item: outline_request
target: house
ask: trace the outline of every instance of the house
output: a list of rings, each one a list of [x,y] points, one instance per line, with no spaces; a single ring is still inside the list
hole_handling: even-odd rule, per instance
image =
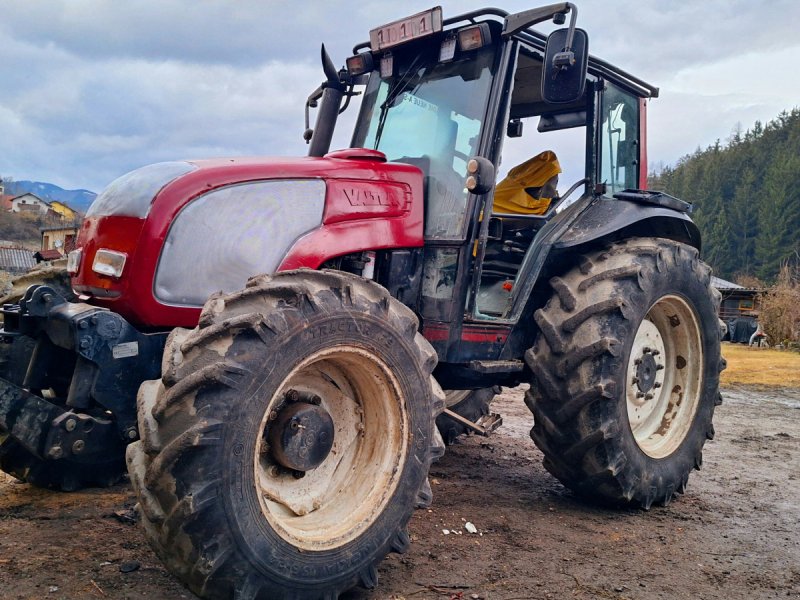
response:
[[[719,311],[719,317],[725,321],[744,316],[757,318],[760,310],[760,304],[759,295],[766,290],[758,288],[746,288],[740,285],[714,277],[712,277],[712,286],[722,293],[722,300]]]
[[[721,293],[722,299],[719,310],[719,317],[729,327],[725,339],[735,342],[748,343],[751,335],[756,331],[758,318],[760,310],[760,296],[765,290],[758,288],[749,288],[712,276],[712,286]]]
[[[76,240],[78,232],[78,226],[62,226],[45,227],[40,229],[42,236],[42,241],[41,250],[46,251],[56,249],[64,255],[75,249]]]
[[[41,199],[37,196],[31,193],[27,193],[14,197],[11,201],[12,206],[11,211],[18,213],[22,212],[37,213],[42,215],[46,215],[50,209],[50,205],[45,201]]]
[[[49,204],[51,210],[58,214],[62,220],[72,222],[78,219],[78,215],[75,210],[74,210],[64,203],[57,201],[51,201]]]
[[[4,271],[12,273],[25,273],[36,265],[36,261],[33,252],[21,248],[7,247],[0,247],[0,271]]]

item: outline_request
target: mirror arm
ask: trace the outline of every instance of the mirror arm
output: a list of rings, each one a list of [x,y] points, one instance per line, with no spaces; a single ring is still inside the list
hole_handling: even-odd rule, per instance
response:
[[[576,26],[577,16],[578,11],[576,6],[570,3],[567,3],[570,9],[570,23],[565,46],[565,52],[572,52],[572,45]]]
[[[509,37],[531,26],[554,17],[555,15],[562,14],[572,11],[570,30],[574,30],[576,19],[576,9],[575,5],[569,2],[563,2],[533,9],[509,15],[506,17],[502,34],[503,37]],[[568,39],[568,43],[571,47],[572,36],[570,35]]]

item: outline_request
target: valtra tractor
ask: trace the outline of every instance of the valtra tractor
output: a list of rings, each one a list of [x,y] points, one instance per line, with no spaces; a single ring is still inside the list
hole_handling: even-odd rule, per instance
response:
[[[487,434],[499,421],[486,409],[496,387],[531,383],[524,400],[533,413],[532,436],[550,473],[583,498],[609,505],[649,508],[682,492],[710,437],[721,367],[716,291],[710,287],[710,270],[698,257],[701,235],[688,215],[690,204],[646,188],[646,106],[658,89],[588,53],[588,35],[576,26],[576,6],[562,3],[511,14],[491,8],[444,19],[440,7],[374,29],[338,72],[322,47],[325,81],[309,98],[306,109],[318,108],[315,128],[305,130],[310,154],[302,158],[243,158],[160,163],[136,170],[114,181],[92,204],[68,261],[73,296],[53,285],[32,285],[18,303],[3,307],[6,360],[0,390],[0,464],[4,470],[37,485],[66,489],[115,483],[127,464],[147,538],[168,568],[198,595],[208,598],[333,598],[356,585],[375,587],[380,560],[409,546],[408,522],[414,508],[431,503],[428,466],[443,453],[445,438],[467,430]],[[495,207],[495,185],[517,138],[532,157],[566,131],[573,137],[572,153],[559,150],[559,161],[580,164],[579,176],[560,197],[550,185],[519,181],[520,211]],[[329,151],[337,116],[364,89],[350,149]],[[550,19],[560,25],[546,37],[530,27]],[[528,210],[528,198],[545,210]]]

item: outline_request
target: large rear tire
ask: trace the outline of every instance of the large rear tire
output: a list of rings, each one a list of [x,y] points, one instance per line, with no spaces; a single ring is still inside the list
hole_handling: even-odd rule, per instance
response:
[[[138,496],[147,537],[161,559],[192,591],[205,598],[332,598],[356,585],[376,586],[378,564],[389,551],[404,552],[410,541],[405,527],[416,505],[430,502],[429,464],[445,450],[433,422],[444,407],[444,395],[431,375],[437,356],[418,332],[416,316],[378,285],[344,273],[302,271],[252,278],[244,291],[210,298],[195,330],[174,330],[165,349],[162,380],[143,383],[138,404],[141,441],[128,446],[127,459],[132,483]]]
[[[534,374],[534,382],[525,399],[536,420],[530,435],[543,453],[545,467],[565,485],[586,498],[607,504],[630,505],[648,508],[655,502],[666,504],[676,492],[684,491],[691,470],[701,467],[703,444],[714,435],[712,420],[715,405],[719,403],[719,373],[725,364],[720,354],[718,318],[719,293],[710,286],[711,269],[698,259],[698,250],[676,242],[659,239],[632,239],[584,256],[577,267],[550,282],[555,293],[547,305],[533,315],[541,333],[525,357]]]

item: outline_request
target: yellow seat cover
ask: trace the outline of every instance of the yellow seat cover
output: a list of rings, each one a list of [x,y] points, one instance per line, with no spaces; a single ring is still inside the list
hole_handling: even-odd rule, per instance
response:
[[[553,177],[562,172],[555,153],[551,151],[545,151],[532,158],[512,168],[506,177],[496,186],[494,198],[493,212],[498,213],[523,214],[542,214],[546,212],[552,199],[551,197],[535,198],[525,191],[525,188],[542,187]]]

